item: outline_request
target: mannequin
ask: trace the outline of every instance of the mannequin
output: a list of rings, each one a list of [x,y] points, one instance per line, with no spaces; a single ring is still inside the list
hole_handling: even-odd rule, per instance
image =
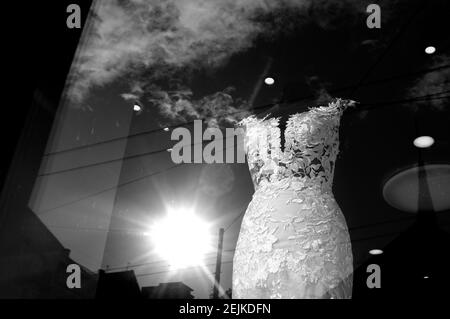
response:
[[[291,104],[283,104],[277,105],[263,113],[245,119],[240,123],[245,129],[245,146],[250,173],[255,188],[255,192],[244,216],[234,258],[233,271],[233,298],[351,298],[352,286],[353,260],[350,239],[345,219],[332,194],[332,184],[335,160],[339,149],[339,131],[340,117],[348,106],[354,105],[353,101],[335,99],[327,105],[310,108],[305,105]]]

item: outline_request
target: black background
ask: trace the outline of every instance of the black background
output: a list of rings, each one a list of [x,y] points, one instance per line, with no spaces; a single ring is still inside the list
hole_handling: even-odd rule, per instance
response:
[[[66,9],[69,4],[80,4],[83,25],[92,1],[64,1],[43,1],[15,2],[11,1],[6,4],[2,4],[2,17],[4,41],[3,52],[6,56],[3,60],[3,81],[6,86],[3,93],[2,112],[2,123],[1,127],[2,147],[0,179],[2,188],[17,145],[31,108],[33,94],[37,88],[46,93],[49,99],[58,101],[61,95],[67,74],[71,64],[81,33],[81,29],[69,29],[66,25],[67,16]]]

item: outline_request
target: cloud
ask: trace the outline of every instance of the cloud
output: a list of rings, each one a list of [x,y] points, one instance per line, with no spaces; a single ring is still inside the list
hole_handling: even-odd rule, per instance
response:
[[[305,81],[315,96],[315,103],[318,104],[326,104],[332,100],[333,98],[329,93],[326,87],[331,85],[329,84],[331,83],[322,81],[317,75],[312,75],[314,76],[309,76],[305,77]]]
[[[286,33],[299,28],[305,23],[313,21],[321,27],[328,28],[350,21],[349,16],[355,17],[354,13],[364,14],[367,3],[356,0],[174,0],[98,0],[90,16],[89,29],[77,54],[70,76],[67,94],[75,106],[82,103],[92,88],[104,86],[118,80],[123,80],[130,84],[130,91],[121,96],[126,99],[139,99],[150,92],[154,103],[158,93],[162,100],[157,104],[163,112],[171,118],[179,118],[183,112],[192,116],[198,116],[218,108],[206,106],[205,100],[191,101],[192,95],[186,85],[188,78],[193,71],[205,69],[212,70],[225,64],[228,59],[235,54],[251,48],[259,37],[271,38],[282,32]],[[222,102],[228,98],[229,93],[218,92],[205,99],[211,101],[220,100],[220,105],[225,106]],[[183,90],[190,93],[174,94],[163,91],[178,91]]]
[[[127,101],[134,100],[138,100],[139,98],[139,96],[135,94],[129,93],[123,93],[122,95],[121,93],[121,97],[125,100]]]
[[[435,110],[443,110],[450,101],[450,93],[449,89],[450,85],[450,69],[447,68],[442,69],[427,73],[422,77],[416,79],[412,86],[407,90],[407,98],[413,98],[425,96],[429,96],[429,99],[426,98],[422,101],[416,103],[412,103],[409,107],[413,107],[415,111],[419,106],[430,107]],[[438,55],[433,57],[429,67],[432,68],[450,64],[450,56],[446,55]]]
[[[230,124],[234,124],[240,119],[249,115],[248,106],[245,101],[233,99],[231,94],[233,90],[231,87],[196,100],[192,98],[193,93],[189,90],[171,91],[153,91],[150,98],[147,99],[158,107],[162,115],[169,119],[179,122],[197,119],[203,119],[206,124],[210,127],[223,127]]]
[[[127,0],[129,1],[109,0],[99,2],[94,13],[92,32],[79,54],[75,68],[72,85],[68,96],[75,101],[82,101],[91,87],[104,85],[124,75],[137,72],[141,69],[153,68],[156,73],[160,72],[157,68],[167,69],[167,67],[183,68],[187,66],[191,68],[214,67],[220,64],[233,53],[249,48],[256,35],[261,32],[261,26],[250,21],[257,8],[264,9],[264,1],[253,1],[203,0],[176,1],[172,0],[159,1]],[[153,78],[158,76],[154,73]]]

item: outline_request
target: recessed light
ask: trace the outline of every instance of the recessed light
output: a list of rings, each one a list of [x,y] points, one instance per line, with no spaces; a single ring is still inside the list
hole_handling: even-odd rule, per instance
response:
[[[133,110],[137,112],[139,112],[141,110],[141,106],[139,104],[135,103],[133,107]]]
[[[429,276],[425,275],[423,278],[425,279],[429,279]]]
[[[273,78],[269,77],[266,77],[268,78],[265,78],[264,82],[268,85],[272,85],[276,82],[275,81]]]
[[[169,128],[167,127],[166,126],[163,130],[167,132],[168,130],[169,132]]]
[[[380,249],[373,249],[369,251],[369,254],[374,255],[379,255],[383,253],[384,252]]]
[[[438,212],[444,211],[450,209],[450,197],[445,190],[450,189],[450,164],[446,163],[436,164],[426,163],[422,166],[418,166],[416,162],[413,166],[398,169],[391,177],[387,179],[383,186],[382,195],[385,201],[391,206],[400,211],[411,213],[418,213],[419,211],[427,211],[432,210]],[[419,191],[421,183],[427,183],[429,191],[424,195]],[[423,201],[419,210],[419,196],[424,196],[427,200]],[[421,172],[427,172],[423,175]]]
[[[432,54],[436,52],[436,48],[433,46],[429,46],[425,48],[425,52],[428,54]]]
[[[413,143],[416,147],[421,148],[427,148],[433,145],[434,143],[434,139],[430,136],[421,136],[414,139]]]

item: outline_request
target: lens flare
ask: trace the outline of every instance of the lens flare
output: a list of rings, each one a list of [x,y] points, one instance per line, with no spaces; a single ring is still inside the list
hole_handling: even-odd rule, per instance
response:
[[[155,251],[163,258],[168,261],[173,268],[180,268],[188,266],[192,266],[201,265],[206,253],[211,252],[211,243],[210,228],[209,224],[202,220],[189,209],[171,209],[165,218],[155,223],[151,229],[150,233],[152,241],[155,247]]]

